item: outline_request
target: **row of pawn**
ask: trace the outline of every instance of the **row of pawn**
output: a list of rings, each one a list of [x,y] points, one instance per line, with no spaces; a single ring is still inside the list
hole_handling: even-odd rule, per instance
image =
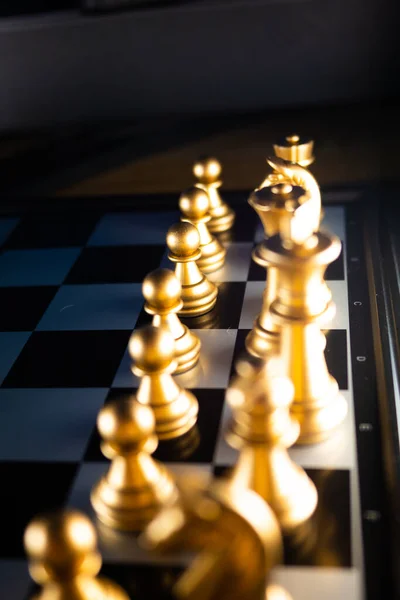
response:
[[[211,187],[204,196],[197,187],[181,195],[182,222],[172,227],[167,236],[170,260],[176,264],[175,273],[166,269],[160,269],[148,275],[142,284],[146,310],[153,318],[153,324],[133,333],[129,345],[133,372],[142,379],[137,394],[128,399],[107,404],[98,415],[98,427],[102,440],[102,451],[112,461],[109,470],[92,491],[91,500],[98,518],[106,525],[127,531],[140,531],[147,527],[143,545],[162,552],[185,548],[203,550],[214,592],[206,598],[288,600],[290,595],[276,585],[265,586],[267,573],[283,559],[279,524],[285,531],[304,521],[316,506],[316,493],[302,469],[291,463],[285,448],[293,444],[298,434],[298,424],[288,415],[292,392],[289,383],[269,376],[271,361],[256,369],[245,361],[237,364],[238,375],[226,393],[235,415],[227,434],[228,442],[242,450],[237,465],[225,482],[207,484],[194,480],[178,484],[166,467],[151,457],[159,441],[181,437],[195,425],[198,411],[197,401],[193,394],[179,387],[171,375],[188,370],[197,362],[201,343],[176,315],[199,315],[211,310],[216,301],[217,289],[203,274],[221,267],[225,256],[206,226],[209,197],[218,197],[218,165],[209,164],[209,176],[203,174],[204,165],[197,165],[200,182]],[[30,559],[30,570],[33,578],[45,587],[41,598],[128,600],[126,593],[113,582],[96,576],[101,566],[101,558],[97,550],[95,529],[87,517],[73,510],[36,518],[28,527],[25,534],[25,547]],[[199,597],[199,563],[195,564],[178,582],[175,591],[179,598]],[[216,201],[215,231],[222,231],[232,224],[232,215]],[[260,570],[252,572],[236,560],[245,544]],[[270,466],[257,487],[252,479],[259,472],[259,464]],[[282,476],[274,479],[277,470],[270,459],[275,458]],[[302,502],[295,502],[295,492],[301,490]],[[200,525],[202,535],[195,534]]]

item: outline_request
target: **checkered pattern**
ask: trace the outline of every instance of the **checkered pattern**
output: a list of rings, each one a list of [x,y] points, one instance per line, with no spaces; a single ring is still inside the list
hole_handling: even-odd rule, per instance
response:
[[[179,218],[177,212],[158,213],[119,213],[58,218],[50,217],[0,220],[0,357],[0,470],[2,514],[8,517],[0,539],[0,597],[25,600],[31,587],[22,545],[22,534],[27,523],[36,513],[67,504],[93,515],[89,499],[90,490],[108,466],[101,453],[95,423],[98,412],[105,402],[131,393],[139,384],[130,371],[127,344],[133,329],[149,320],[142,307],[141,282],[147,273],[160,265],[169,266],[164,244],[166,229]],[[316,520],[328,517],[331,528],[318,538],[310,551],[304,555],[292,541],[285,540],[285,563],[274,575],[298,600],[362,599],[361,541],[349,343],[348,306],[344,247],[341,257],[328,269],[327,276],[338,309],[328,335],[326,353],[328,365],[351,407],[346,421],[333,438],[317,447],[291,449],[292,458],[305,467],[320,491]],[[251,250],[262,235],[257,217],[245,203],[238,209],[234,230],[223,240],[227,248],[226,266],[210,276],[219,286],[218,306],[206,316],[184,320],[202,340],[201,362],[190,372],[176,377],[180,384],[193,390],[199,402],[199,446],[188,459],[182,462],[166,443],[161,443],[154,455],[177,472],[184,468],[199,469],[218,475],[235,462],[236,454],[224,441],[224,431],[231,414],[224,398],[235,358],[243,350],[245,338],[260,308],[266,273],[251,261]],[[104,561],[103,572],[119,581],[134,599],[167,598],[167,590],[183,566],[185,557],[153,558],[138,550],[134,539],[97,527]],[[326,208],[325,226],[345,239],[345,208],[339,206]]]

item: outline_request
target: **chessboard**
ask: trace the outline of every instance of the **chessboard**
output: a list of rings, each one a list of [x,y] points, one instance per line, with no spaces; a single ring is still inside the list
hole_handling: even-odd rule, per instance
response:
[[[103,561],[102,572],[120,584],[132,600],[169,599],[171,586],[187,563],[187,555],[155,557],[138,548],[134,537],[106,530],[95,521],[89,493],[109,464],[102,454],[95,420],[102,406],[111,400],[131,395],[138,387],[138,379],[131,373],[127,345],[133,330],[150,321],[143,309],[142,282],[147,273],[160,266],[172,268],[164,241],[168,227],[179,220],[177,200],[155,195],[127,198],[119,205],[103,199],[85,204],[74,200],[62,213],[49,203],[40,210],[10,213],[0,219],[0,500],[3,523],[0,538],[0,598],[12,600],[27,600],[35,588],[29,575],[23,544],[24,529],[35,514],[64,506],[75,507],[90,516],[96,524]],[[346,420],[329,440],[316,445],[290,448],[290,456],[304,468],[319,490],[315,535],[305,540],[284,540],[284,563],[273,571],[273,580],[283,585],[295,600],[372,600],[380,597],[390,564],[384,469],[382,462],[375,362],[363,231],[365,201],[363,188],[323,190],[324,227],[342,239],[341,256],[327,268],[326,276],[337,310],[327,334],[326,361],[350,407]],[[176,377],[181,385],[192,390],[199,401],[198,440],[192,452],[171,452],[171,446],[161,441],[154,456],[179,474],[187,469],[220,475],[235,462],[236,454],[223,437],[231,414],[224,395],[247,336],[259,311],[266,273],[251,260],[252,249],[264,234],[244,191],[224,195],[236,212],[235,226],[223,242],[228,251],[224,268],[208,276],[220,288],[216,307],[203,317],[181,319],[198,335],[203,346],[199,363],[193,370]]]

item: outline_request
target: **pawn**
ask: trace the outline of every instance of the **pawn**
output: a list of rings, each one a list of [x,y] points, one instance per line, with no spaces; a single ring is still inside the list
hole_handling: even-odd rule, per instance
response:
[[[205,190],[197,187],[192,187],[181,194],[179,201],[179,206],[182,213],[181,221],[187,221],[196,226],[200,237],[200,245],[201,255],[197,262],[198,267],[205,273],[213,272],[219,269],[223,266],[226,255],[226,250],[222,245],[210,232],[207,225],[211,218],[209,214],[210,203],[208,195]]]
[[[208,224],[208,228],[211,233],[221,233],[227,231],[233,226],[235,219],[235,213],[223,200],[218,191],[223,182],[219,179],[222,171],[220,162],[216,159],[211,157],[202,157],[193,165],[193,172],[198,181],[195,186],[204,189],[208,194],[210,206],[209,211],[211,218]]]
[[[181,284],[181,299],[184,305],[178,310],[178,314],[187,317],[196,317],[208,313],[216,304],[218,293],[218,289],[215,284],[208,280],[206,276],[201,272],[196,262],[201,256],[200,245],[200,237],[197,228],[189,222],[180,222],[170,227],[168,231],[166,240],[169,251],[168,259],[175,264],[175,274]]]
[[[99,520],[109,527],[125,531],[140,531],[156,514],[159,510],[175,497],[176,491],[172,476],[165,467],[151,456],[158,444],[155,432],[155,420],[151,409],[132,398],[115,401],[106,405],[99,413],[97,424],[102,440],[102,453],[112,461],[109,470],[94,487],[91,494],[91,502]]]
[[[172,334],[175,340],[175,356],[177,363],[175,374],[183,373],[193,367],[198,361],[201,347],[201,343],[198,337],[186,326],[182,324],[176,313],[182,308],[183,304],[181,297],[182,288],[178,279],[171,270],[160,268],[147,275],[143,282],[142,288],[144,297],[146,301],[144,308],[147,313],[153,316],[152,324],[156,327],[164,327]]]
[[[180,387],[172,377],[172,373],[176,371],[175,348],[174,338],[167,329],[150,325],[133,332],[129,342],[129,352],[133,361],[132,372],[142,378],[136,396],[138,402],[151,407],[155,417],[155,433],[160,440],[166,440],[178,438],[190,430],[196,424],[198,412],[198,401],[192,393]]]
[[[318,498],[316,488],[303,469],[292,461],[287,451],[296,441],[300,432],[299,424],[292,416],[289,410],[294,394],[294,386],[289,379],[281,375],[283,369],[279,359],[276,357],[255,366],[245,361],[236,369],[239,374],[229,387],[226,394],[227,402],[232,407],[233,417],[227,433],[227,441],[233,447],[239,449],[239,457],[231,475],[231,480],[234,485],[245,489],[249,488],[256,492],[267,502],[274,512],[283,531],[290,532],[309,519],[315,510]]]
[[[101,568],[102,560],[97,548],[97,539],[95,529],[90,520],[82,513],[72,510],[65,510],[46,515],[39,516],[32,520],[26,529],[24,536],[24,546],[30,562],[29,567],[30,574],[36,583],[43,586],[42,592],[35,596],[35,600],[95,600],[129,600],[128,595],[117,585],[104,577],[96,577]]]

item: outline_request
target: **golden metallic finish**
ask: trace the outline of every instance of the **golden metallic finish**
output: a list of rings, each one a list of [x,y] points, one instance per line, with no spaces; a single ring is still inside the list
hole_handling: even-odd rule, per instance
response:
[[[196,317],[208,313],[216,304],[218,293],[218,289],[215,284],[208,280],[206,276],[200,270],[195,262],[201,257],[200,244],[200,237],[197,228],[189,222],[180,222],[170,227],[168,231],[166,240],[169,251],[168,259],[175,264],[175,274],[181,284],[181,298],[184,306],[177,313],[186,317]]]
[[[294,399],[291,409],[292,413],[300,423],[300,436],[297,443],[306,444],[319,442],[327,438],[331,433],[345,418],[347,411],[346,401],[339,392],[337,383],[328,371],[324,354],[325,338],[320,329],[331,319],[335,309],[332,300],[327,304],[326,286],[324,284],[324,276],[327,266],[337,258],[341,251],[341,243],[338,237],[319,232],[310,237],[305,243],[299,245],[291,243],[277,235],[270,238],[263,244],[263,254],[266,261],[280,272],[276,298],[272,303],[269,309],[271,320],[280,328],[281,346],[280,351],[284,374],[293,381],[295,389]]]
[[[182,373],[192,368],[198,361],[201,347],[201,343],[198,337],[186,326],[182,324],[176,313],[183,308],[183,303],[181,297],[182,287],[174,272],[168,269],[160,268],[147,275],[143,282],[142,289],[145,300],[145,309],[147,313],[153,315],[152,325],[156,327],[162,327],[166,329],[171,333],[175,340],[175,358],[177,362],[176,374]]]
[[[254,323],[253,328],[246,337],[245,345],[248,352],[253,355],[262,358],[279,351],[279,326],[271,320],[269,309],[270,305],[276,296],[278,283],[278,271],[266,261],[264,250],[265,239],[253,251],[252,256],[254,261],[267,270],[266,287],[263,296],[261,311]],[[282,183],[260,189],[251,194],[248,201],[259,217],[262,223],[266,238],[275,234],[279,231],[282,220],[288,213],[292,214],[295,208],[307,203],[309,196],[302,188]]]
[[[138,541],[146,548],[161,554],[185,550],[199,553],[177,582],[173,589],[174,596],[180,600],[265,600],[266,586],[271,569],[282,560],[282,540],[278,524],[270,508],[259,496],[250,490],[239,489],[226,480],[215,480],[210,483],[206,478],[190,473],[178,480],[179,495],[175,504],[162,510],[146,529]]]
[[[281,369],[278,357],[276,357],[267,361],[260,368],[255,368],[249,363],[248,372],[244,373],[243,365],[238,371],[242,373],[233,380],[226,393],[226,398],[233,411],[233,418],[227,433],[227,440],[230,445],[240,450],[239,457],[231,475],[231,482],[240,489],[251,489],[256,492],[267,502],[274,512],[284,532],[290,531],[306,521],[314,513],[318,498],[316,488],[303,469],[290,459],[287,449],[293,445],[298,437],[300,429],[298,422],[291,416],[289,410],[294,394],[293,385],[289,379],[278,374]]]
[[[177,492],[171,475],[165,467],[151,457],[158,444],[155,434],[155,418],[150,407],[142,405],[133,397],[108,403],[99,413],[97,424],[102,440],[102,453],[112,461],[109,470],[94,487],[91,494],[91,502],[99,520],[107,526],[115,529],[129,531],[140,531],[152,519],[162,506],[172,501]]]
[[[74,510],[66,510],[39,516],[33,519],[25,530],[24,539],[25,550],[28,556],[30,573],[35,582],[43,586],[43,590],[34,596],[36,600],[91,600],[95,598],[111,600],[129,600],[128,596],[121,588],[111,581],[102,577],[96,577],[101,568],[102,560],[97,548],[97,538],[95,529],[90,520],[83,514]]]
[[[211,218],[208,212],[210,207],[210,203],[208,195],[205,190],[194,186],[182,193],[179,200],[179,205],[182,215],[181,220],[189,222],[197,227],[200,238],[200,244],[201,256],[196,262],[201,271],[205,273],[209,273],[217,270],[223,266],[226,255],[226,250],[215,237],[211,235],[207,225]]]
[[[208,228],[211,233],[219,233],[227,231],[232,227],[235,220],[235,213],[223,200],[218,191],[222,184],[220,177],[222,169],[218,160],[212,157],[202,157],[193,165],[193,173],[198,181],[196,186],[202,188],[207,192],[209,199],[209,214],[212,218],[208,223]]]
[[[140,403],[151,407],[155,417],[155,433],[160,440],[173,439],[181,436],[190,430],[196,423],[198,411],[198,401],[192,393],[180,387],[171,375],[176,369],[174,338],[167,329],[150,325],[133,332],[129,342],[129,352],[133,362],[132,372],[141,378],[140,386],[135,396]]]
[[[273,145],[276,156],[290,162],[299,164],[301,166],[306,167],[313,163],[315,159],[313,154],[314,146],[314,141],[307,138],[300,138],[296,133],[285,137]]]

